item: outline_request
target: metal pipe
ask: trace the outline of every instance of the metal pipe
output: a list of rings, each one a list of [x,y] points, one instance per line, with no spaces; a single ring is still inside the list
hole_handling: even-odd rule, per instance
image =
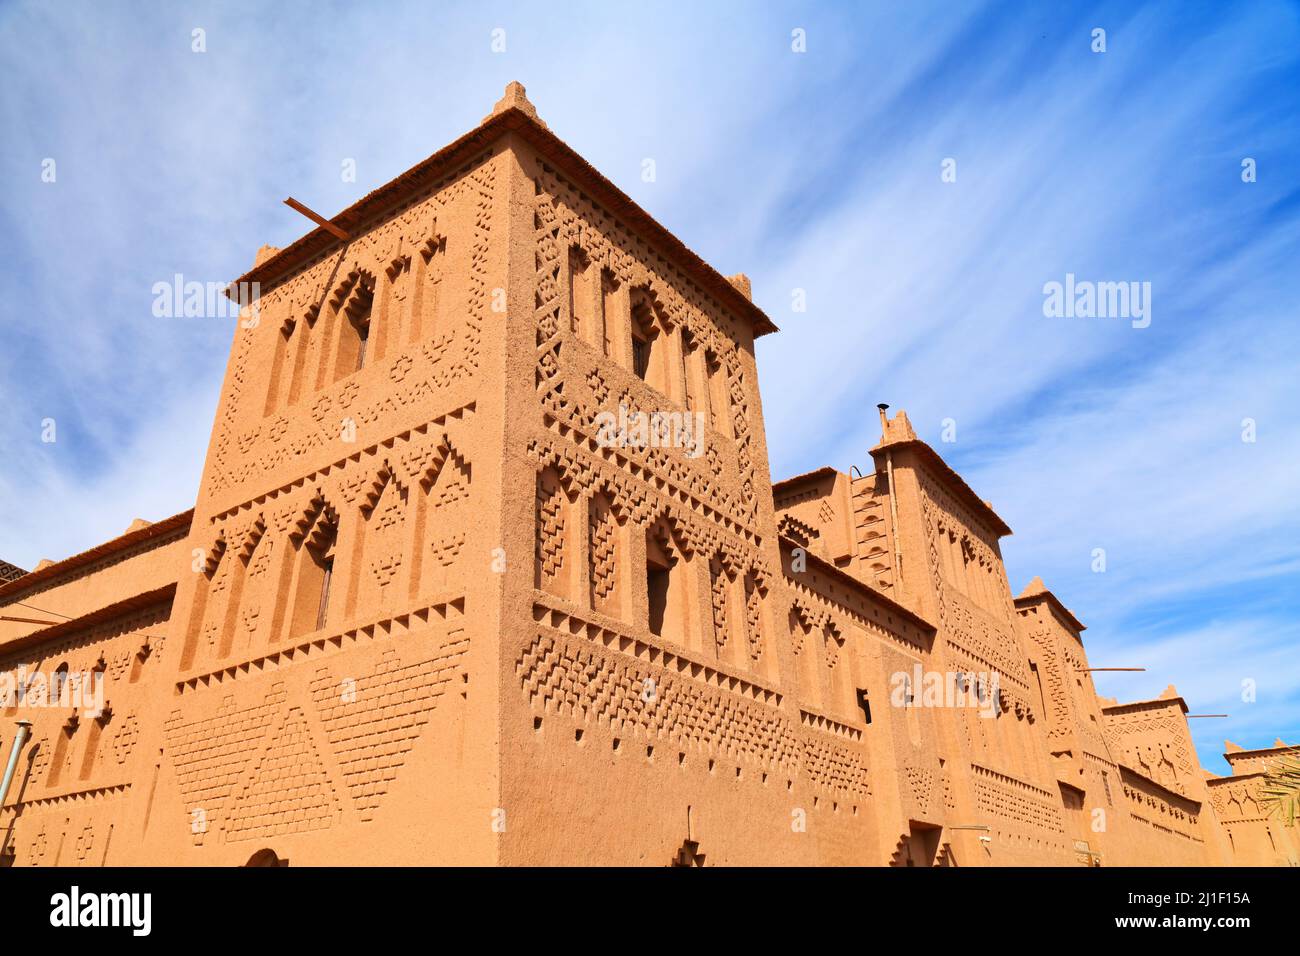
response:
[[[894,584],[898,594],[902,594],[902,583],[901,579],[902,557],[901,545],[898,539],[898,522],[892,462],[892,451],[886,450],[886,466],[891,518],[891,535]],[[882,444],[888,441],[888,429],[889,423],[887,413],[889,407],[888,403],[877,403],[882,430]]]
[[[21,751],[30,735],[31,722],[25,719],[17,721],[18,729],[13,744],[0,788],[0,809],[2,809],[16,769]]]
[[[891,534],[894,556],[894,572],[895,584],[898,589],[897,593],[902,594],[902,583],[901,579],[902,565],[902,553],[901,544],[898,539],[898,522],[892,460],[892,451],[887,451],[886,456],[888,487],[890,499],[891,521]]]

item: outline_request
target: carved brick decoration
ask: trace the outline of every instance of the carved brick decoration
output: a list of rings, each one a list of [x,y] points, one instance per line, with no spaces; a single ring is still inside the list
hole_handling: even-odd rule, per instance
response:
[[[234,802],[226,832],[228,841],[263,839],[279,834],[299,832],[329,827],[338,817],[339,803],[333,787],[322,765],[301,710],[293,707],[260,757],[253,763],[249,776]]]
[[[562,575],[565,571],[565,543],[566,525],[564,492],[553,470],[549,469],[539,474],[537,481],[536,516],[536,557],[538,572],[536,586],[562,596],[568,596]]]
[[[388,651],[376,671],[344,686],[331,668],[321,669],[312,685],[312,697],[339,765],[343,769],[344,781],[363,820],[372,820],[383,798],[405,762],[405,758],[444,697],[456,690],[461,672],[461,660],[469,644],[458,630],[451,633],[434,658],[403,666],[394,651]]]
[[[181,710],[175,711],[164,727],[167,744],[185,802],[185,823],[190,826],[196,812],[202,826],[192,829],[195,845],[203,843],[204,833],[214,828],[221,820],[231,793],[268,730],[268,726],[287,698],[283,685],[278,685],[259,705],[236,709],[233,697],[226,697],[213,717],[184,721]]]
[[[236,865],[268,859],[317,864],[703,864],[790,865],[1300,864],[1300,830],[1278,823],[1263,796],[1264,776],[1291,747],[1229,748],[1230,776],[1202,772],[1178,692],[1124,705],[1097,699],[1079,620],[1038,580],[1013,597],[1000,549],[1009,527],[897,412],[839,468],[823,467],[771,484],[755,339],[777,330],[761,309],[763,282],[718,274],[551,133],[515,83],[480,126],[334,217],[347,241],[319,228],[280,250],[264,248],[243,280],[259,284],[258,321],[236,323],[194,509],[28,573],[0,562],[0,674],[22,698],[0,703],[6,727],[30,717],[31,735],[0,819],[2,865]],[[44,706],[47,686],[103,675],[103,701]],[[930,699],[931,678],[954,675],[979,703]]]
[[[618,570],[616,561],[618,530],[616,519],[609,505],[599,498],[592,501],[589,523],[591,565],[590,582],[593,603],[600,609],[615,613],[619,612],[615,605]]]
[[[725,648],[728,641],[730,626],[728,616],[729,593],[731,588],[729,578],[719,559],[714,557],[709,564],[713,627],[714,638],[719,649]]]

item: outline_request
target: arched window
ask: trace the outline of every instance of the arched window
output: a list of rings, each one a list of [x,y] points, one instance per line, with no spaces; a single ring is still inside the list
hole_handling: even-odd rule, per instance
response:
[[[329,506],[321,504],[310,528],[297,542],[297,573],[294,594],[293,612],[290,624],[290,639],[325,627],[329,618],[335,559],[335,549],[338,534],[337,520]]]
[[[373,278],[363,274],[358,280],[355,287],[343,306],[342,313],[343,319],[334,378],[338,380],[364,367],[368,351],[375,284]]]
[[[814,709],[819,708],[822,696],[821,677],[821,670],[818,664],[818,650],[811,625],[805,621],[798,608],[792,607],[789,613],[788,623],[796,662],[801,697],[806,704]]]
[[[648,625],[651,633],[684,646],[691,646],[691,577],[687,555],[666,521],[661,520],[652,525],[646,535],[646,576],[648,603]]]
[[[623,323],[621,312],[620,282],[609,269],[601,271],[600,294],[600,315],[593,333],[593,345],[607,356],[616,354],[617,343],[621,336],[620,329]]]
[[[438,331],[443,275],[446,259],[447,239],[436,235],[421,246],[416,279],[416,299],[412,307],[410,343],[433,337]]]
[[[708,375],[705,363],[705,350],[701,348],[690,333],[684,329],[682,333],[686,396],[686,404],[689,411],[702,415],[707,422],[709,412]]]
[[[70,691],[69,665],[67,662],[63,662],[55,670],[49,688],[48,702],[51,706],[62,707],[71,706]]]
[[[200,638],[205,635],[210,636],[220,630],[220,624],[216,616],[221,610],[216,608],[210,610],[209,605],[213,598],[218,597],[229,582],[230,564],[226,559],[227,545],[224,536],[217,539],[209,551],[197,577],[189,624],[182,651],[180,665],[183,670],[192,666],[200,645]],[[139,664],[133,665],[131,681],[138,679]]]
[[[646,295],[638,290],[634,298],[632,309],[632,369],[638,377],[663,392],[666,382],[662,358],[664,350],[661,327],[656,323],[654,311]]]

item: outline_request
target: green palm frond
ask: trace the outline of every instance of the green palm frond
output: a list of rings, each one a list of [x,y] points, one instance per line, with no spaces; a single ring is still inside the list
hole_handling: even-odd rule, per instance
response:
[[[1284,819],[1288,826],[1294,825],[1300,814],[1300,758],[1288,758],[1277,759],[1268,770],[1259,792],[1264,799],[1265,804]]]

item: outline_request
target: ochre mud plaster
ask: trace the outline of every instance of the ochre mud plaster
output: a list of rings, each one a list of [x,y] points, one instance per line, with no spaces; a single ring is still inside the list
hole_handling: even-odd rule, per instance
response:
[[[867,475],[824,469],[771,485],[753,340],[776,327],[751,301],[748,279],[717,274],[547,130],[516,83],[479,127],[335,218],[348,242],[319,228],[283,251],[264,247],[244,280],[261,284],[256,313],[237,324],[195,508],[29,574],[0,565],[0,607],[8,617],[60,616],[57,625],[0,620],[0,675],[103,675],[103,702],[5,709],[0,754],[9,757],[19,718],[33,723],[0,818],[0,861],[11,865],[242,864],[1018,865],[1297,864],[1300,840],[1262,805],[1258,790],[1269,760],[1296,748],[1228,752],[1234,775],[1217,778],[1200,769],[1178,692],[1122,706],[1096,697],[1078,621],[1039,580],[1013,597],[999,549],[1008,527],[898,415],[885,416]],[[601,421],[618,411],[691,413],[700,426],[690,447],[609,443]],[[929,700],[929,676],[952,675],[968,706]]]

